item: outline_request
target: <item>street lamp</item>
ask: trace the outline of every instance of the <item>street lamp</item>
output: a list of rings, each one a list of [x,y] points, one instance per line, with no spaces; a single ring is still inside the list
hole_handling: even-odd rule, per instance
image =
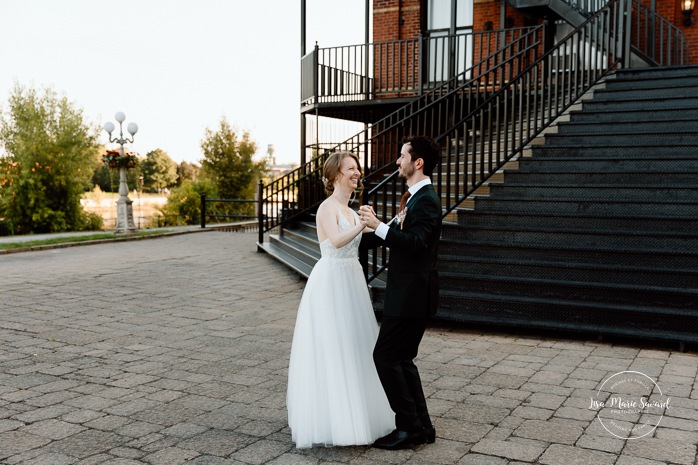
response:
[[[120,196],[117,202],[117,219],[115,233],[134,233],[138,231],[133,220],[132,202],[128,197],[127,168],[124,163],[119,164],[120,177],[119,192]],[[119,124],[119,137],[112,137],[112,133],[115,129],[115,125],[109,121],[104,124],[104,129],[108,134],[110,143],[117,142],[120,146],[120,156],[125,158],[124,143],[133,143],[134,137],[138,130],[137,124],[132,122],[128,124],[127,130],[132,139],[124,138],[122,124],[126,118],[123,112],[117,112],[114,117]]]

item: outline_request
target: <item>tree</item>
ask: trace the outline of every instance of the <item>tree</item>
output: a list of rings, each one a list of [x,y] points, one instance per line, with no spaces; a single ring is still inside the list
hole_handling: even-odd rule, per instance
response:
[[[220,197],[232,199],[254,199],[255,181],[261,177],[265,170],[265,162],[254,162],[253,157],[257,148],[255,143],[250,140],[249,132],[243,132],[240,138],[235,131],[223,117],[216,132],[207,128],[201,146],[204,157],[201,161],[202,170],[205,176],[213,181]]]
[[[147,153],[144,161],[142,165],[142,172],[144,179],[144,184],[146,187],[155,188],[159,191],[164,188],[174,186],[177,180],[177,165],[169,156],[166,152],[158,148]]]
[[[16,84],[10,95],[7,108],[0,115],[0,143],[4,149],[4,154],[0,156],[0,216],[13,223],[15,232],[21,233],[92,229],[98,222],[83,210],[80,201],[83,193],[91,187],[90,181],[98,151],[97,140],[99,129],[84,122],[82,110],[77,108],[64,96],[59,98],[54,90],[46,89],[41,93],[34,89],[28,89]]]
[[[186,180],[196,181],[199,177],[200,167],[197,165],[183,161],[177,167],[177,186],[181,186]]]
[[[199,224],[201,217],[201,195],[205,195],[210,198],[215,197],[216,193],[215,187],[210,180],[203,179],[198,181],[186,180],[180,186],[173,188],[167,200],[167,203],[158,209],[163,215],[163,226],[190,224]]]

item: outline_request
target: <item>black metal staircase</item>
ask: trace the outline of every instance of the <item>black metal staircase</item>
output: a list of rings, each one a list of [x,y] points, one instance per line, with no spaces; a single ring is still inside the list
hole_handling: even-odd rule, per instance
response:
[[[413,133],[438,134],[444,156],[433,178],[442,198],[445,219],[441,245],[442,297],[437,318],[506,327],[545,328],[597,334],[696,342],[698,330],[691,326],[693,307],[684,301],[697,293],[695,272],[698,252],[694,236],[681,234],[694,228],[696,166],[694,134],[686,136],[686,129],[696,126],[691,86],[683,86],[683,77],[639,78],[618,69],[629,65],[631,48],[663,66],[686,58],[686,48],[674,29],[671,42],[680,46],[659,52],[634,32],[644,20],[636,1],[613,0],[545,54],[538,35],[512,46],[486,63],[492,70],[472,72],[469,80],[452,83],[388,116],[366,131],[336,147],[364,154],[395,153],[402,135]],[[261,191],[260,247],[307,277],[319,255],[312,214],[323,196],[319,172],[325,157],[321,156]],[[389,164],[370,172],[361,202],[373,205],[385,221],[393,215],[402,187]],[[546,135],[544,145],[529,148],[542,132],[593,87],[607,79],[608,90],[597,91],[592,101],[584,103],[583,111],[573,111],[570,122],[557,124],[558,133]],[[387,251],[378,248],[368,257],[369,277],[378,311],[382,301],[381,274],[389,264]],[[665,82],[672,82],[676,98],[654,98],[653,93],[667,94]],[[498,184],[502,168],[520,165],[519,171],[506,171],[504,183]],[[693,67],[673,69],[672,73],[694,73]],[[661,109],[686,108],[686,112],[661,113]],[[655,282],[648,272],[660,261]],[[649,155],[669,153],[674,154],[655,161]],[[623,152],[632,165],[615,158]],[[492,194],[486,198],[479,195],[486,186]],[[474,209],[462,208],[474,199]],[[634,320],[622,327],[623,318]]]
[[[476,199],[473,211],[460,210],[458,225],[444,224],[440,262],[443,292],[438,315],[442,318],[507,327],[540,328],[595,334],[692,343],[698,342],[698,92],[694,82],[698,79],[698,67],[621,70],[579,110],[571,113],[570,122],[558,123],[558,133],[546,135],[544,144],[532,147],[532,156],[520,159],[518,171],[505,172],[503,183],[491,186],[491,196]]]

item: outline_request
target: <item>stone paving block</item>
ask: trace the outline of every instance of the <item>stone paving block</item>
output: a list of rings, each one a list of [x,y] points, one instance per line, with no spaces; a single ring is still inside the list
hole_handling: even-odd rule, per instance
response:
[[[543,393],[533,393],[521,404],[528,407],[536,407],[545,409],[554,410],[560,407],[565,400],[567,400],[567,397],[553,394]]]
[[[495,457],[487,455],[473,454],[468,454],[457,462],[457,465],[506,465],[512,463],[507,460],[503,458],[499,457]]]
[[[496,387],[499,388],[520,388],[524,383],[528,381],[528,378],[524,376],[512,375],[495,373],[487,371],[473,380],[473,383]]]
[[[489,439],[483,439],[474,445],[471,449],[471,451],[482,454],[495,456],[515,460],[519,460],[527,462],[531,462],[537,459],[544,451],[544,447],[519,444],[509,441]]]
[[[534,407],[524,406],[520,406],[513,410],[512,415],[524,419],[534,419],[545,420],[549,418],[554,414],[553,410]]]
[[[236,432],[221,430],[209,430],[191,437],[178,441],[177,446],[182,448],[194,450],[204,455],[228,456],[253,444],[259,439],[257,438]]]
[[[539,463],[545,465],[613,465],[616,461],[616,455],[604,452],[557,444],[552,444],[539,459]]]
[[[271,465],[315,465],[319,462],[317,458],[298,454],[291,452],[285,453],[268,462]]]
[[[49,438],[42,437],[25,432],[15,431],[0,433],[0,459],[4,459],[13,455],[45,445],[51,442]]]
[[[696,458],[696,445],[688,444],[673,440],[652,438],[643,438],[635,440],[629,441],[624,450],[625,455],[640,457],[654,460],[663,461],[684,465],[693,465]]]
[[[592,435],[588,434],[584,434],[578,440],[575,445],[586,449],[592,449],[617,454],[619,454],[626,444],[626,440],[618,439],[608,434],[605,436]]]
[[[281,430],[286,427],[286,422],[272,422],[256,420],[252,420],[239,427],[236,431],[243,434],[256,437],[265,437]]]
[[[24,423],[19,421],[13,420],[3,419],[1,420],[0,421],[0,433],[3,433],[9,431],[15,430],[19,428],[24,425]]]
[[[18,430],[19,432],[28,433],[38,436],[54,440],[62,439],[85,430],[85,427],[66,422],[52,419],[34,423],[23,427]]]
[[[16,415],[14,419],[27,423],[31,423],[43,420],[55,418],[59,417],[75,410],[76,408],[61,404],[47,407],[38,408]]]
[[[73,457],[63,454],[51,453],[47,453],[26,461],[22,462],[26,465],[70,465],[74,464],[79,460]]]
[[[653,436],[659,439],[665,439],[677,441],[688,444],[698,445],[698,432],[692,432],[675,429],[667,428],[662,427],[661,421],[659,426]]]
[[[537,420],[526,420],[515,430],[513,434],[520,437],[542,441],[550,443],[574,444],[578,438],[582,435],[583,431],[581,427]]]
[[[666,462],[652,460],[631,456],[620,456],[618,460],[615,465],[666,465]]]
[[[110,450],[110,454],[116,457],[120,458],[136,460],[146,455],[146,453],[138,449],[126,447],[116,447]]]
[[[144,457],[143,460],[153,465],[175,465],[182,464],[198,456],[199,454],[193,451],[174,447],[170,447],[158,451]]]
[[[493,428],[491,425],[445,418],[435,418],[434,423],[437,433],[437,438],[441,439],[445,439],[467,443],[475,443],[481,439]]]
[[[455,407],[445,414],[445,417],[463,421],[491,424],[497,423],[507,417],[511,411],[510,409],[487,406],[467,401],[461,404],[457,404]]]
[[[46,448],[48,451],[61,453],[80,458],[84,458],[101,453],[118,446],[123,442],[123,439],[117,435],[109,432],[104,432],[93,430],[87,430],[68,437],[64,439],[51,442]]]

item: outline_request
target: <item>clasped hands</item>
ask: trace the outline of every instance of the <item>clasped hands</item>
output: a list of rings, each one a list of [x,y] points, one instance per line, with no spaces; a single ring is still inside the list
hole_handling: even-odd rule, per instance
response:
[[[371,229],[375,230],[376,228],[381,222],[376,216],[375,212],[370,205],[364,205],[359,208],[359,218],[361,223],[365,226]]]

